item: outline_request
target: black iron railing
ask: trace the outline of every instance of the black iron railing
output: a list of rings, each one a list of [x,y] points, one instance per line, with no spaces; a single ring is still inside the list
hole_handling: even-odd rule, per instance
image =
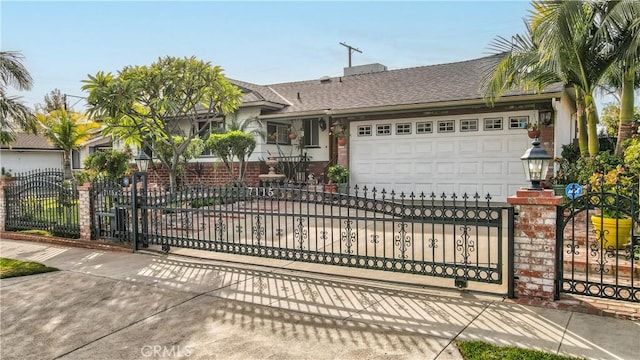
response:
[[[354,188],[347,194],[316,192],[292,188],[259,187],[255,188],[232,188],[194,189],[171,193],[150,191],[141,208],[146,215],[143,221],[148,221],[148,232],[140,235],[143,243],[156,244],[165,247],[180,247],[333,265],[419,274],[458,279],[487,282],[503,283],[503,245],[508,233],[511,209],[492,205],[487,197],[462,195],[409,194]]]
[[[80,237],[78,197],[76,183],[72,180],[64,180],[62,171],[55,169],[48,169],[16,174],[8,184],[5,190],[6,210],[6,221],[5,226],[7,230],[17,231],[26,230],[40,230],[47,231],[55,236],[75,238]]]

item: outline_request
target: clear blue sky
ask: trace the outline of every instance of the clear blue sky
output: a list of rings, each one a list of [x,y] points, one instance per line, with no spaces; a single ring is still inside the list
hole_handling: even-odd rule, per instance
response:
[[[531,6],[526,1],[465,1],[374,2],[366,1],[340,2],[221,2],[211,1],[189,2],[150,1],[132,2],[97,2],[89,1],[43,2],[3,1],[1,5],[1,50],[21,51],[26,58],[24,63],[34,79],[35,86],[30,92],[12,93],[23,96],[23,101],[30,105],[41,103],[44,95],[56,88],[71,95],[83,95],[80,81],[99,71],[115,72],[127,65],[148,65],[161,56],[193,56],[221,66],[228,77],[259,84],[267,84],[320,78],[325,75],[338,76],[347,64],[347,49],[338,43],[345,42],[362,50],[363,54],[353,53],[353,65],[379,62],[393,69],[467,60],[489,54],[488,45],[497,35],[507,37],[524,31],[523,19]]]

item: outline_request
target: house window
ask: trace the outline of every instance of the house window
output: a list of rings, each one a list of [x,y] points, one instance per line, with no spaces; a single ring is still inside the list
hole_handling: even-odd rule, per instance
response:
[[[389,124],[380,124],[376,126],[377,135],[380,136],[391,135],[391,125]]]
[[[428,121],[430,122],[420,122],[416,123],[416,133],[419,134],[424,134],[431,133],[433,132],[432,123],[432,122]]]
[[[501,130],[503,127],[503,122],[501,117],[497,118],[487,118],[483,119],[484,123],[484,130],[486,131],[497,130]]]
[[[401,123],[397,124],[396,125],[396,135],[400,135],[411,134],[411,123]]]
[[[460,122],[460,131],[463,132],[478,131],[478,119],[462,119]]]
[[[509,117],[509,129],[523,129],[527,128],[529,121],[529,116],[511,116],[513,117]]]
[[[211,133],[220,133],[224,132],[224,120],[212,120],[210,121],[202,121],[198,122],[198,131],[199,136],[202,140],[206,142],[209,137]],[[201,156],[210,156],[211,154],[210,149],[205,147],[204,151],[202,152]]]
[[[80,160],[80,152],[77,150],[72,150],[71,158],[72,168],[75,169],[80,169],[82,168]]]
[[[289,137],[289,131],[290,125],[288,125],[272,122],[267,122],[267,135],[268,133],[267,142],[268,144],[291,145],[291,141]]]
[[[444,121],[438,121],[438,132],[440,133],[444,133],[455,132],[455,121],[453,120],[448,120]]]
[[[359,125],[357,128],[357,136],[371,136],[372,134],[372,126],[370,125]]]
[[[303,139],[305,147],[319,147],[319,130],[318,119],[307,119],[303,121],[303,127],[304,135]]]

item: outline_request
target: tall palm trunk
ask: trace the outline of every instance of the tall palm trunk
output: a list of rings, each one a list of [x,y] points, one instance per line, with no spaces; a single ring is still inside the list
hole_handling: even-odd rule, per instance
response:
[[[592,93],[585,93],[585,106],[587,122],[588,144],[589,155],[594,158],[599,152],[599,142],[597,130],[598,118],[597,110]]]
[[[576,97],[577,119],[578,137],[578,141],[581,157],[588,157],[589,153],[589,147],[587,131],[587,119],[586,115],[585,108],[584,98],[582,90],[576,87]]]
[[[632,136],[632,130],[634,106],[634,66],[628,66],[623,73],[623,77],[620,104],[620,115],[616,147],[615,152],[616,155],[622,155],[624,151],[623,142]]]
[[[71,151],[64,151],[63,154],[63,175],[65,180],[69,180],[73,178],[73,176],[71,166]]]

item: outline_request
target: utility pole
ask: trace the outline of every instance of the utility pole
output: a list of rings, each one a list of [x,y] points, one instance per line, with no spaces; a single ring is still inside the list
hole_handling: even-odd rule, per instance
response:
[[[343,42],[340,42],[339,44],[348,48],[348,67],[351,67],[352,65],[352,53],[355,51],[362,53],[362,51]]]

